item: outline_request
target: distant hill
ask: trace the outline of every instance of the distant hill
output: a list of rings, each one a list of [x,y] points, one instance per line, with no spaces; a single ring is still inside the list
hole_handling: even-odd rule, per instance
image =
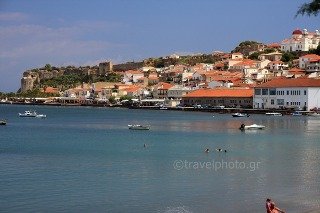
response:
[[[255,41],[244,41],[240,43],[235,49],[231,51],[232,53],[239,52],[243,54],[244,56],[248,56],[252,53],[254,52],[258,52],[263,51],[266,46],[265,44]]]

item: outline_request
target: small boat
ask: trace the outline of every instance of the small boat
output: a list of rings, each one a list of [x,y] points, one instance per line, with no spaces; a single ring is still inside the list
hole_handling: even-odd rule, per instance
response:
[[[169,108],[165,107],[161,107],[158,109],[163,110],[167,110]]]
[[[36,117],[37,115],[36,111],[26,111],[23,113],[18,113],[19,117]]]
[[[261,125],[254,124],[250,125],[241,124],[240,128],[238,128],[242,131],[247,130],[261,130],[265,129],[265,126]]]
[[[46,118],[46,115],[44,114],[38,114],[37,113],[36,118]]]
[[[320,113],[314,112],[313,113],[309,113],[306,115],[316,117],[320,117]]]
[[[150,126],[146,126],[137,124],[133,125],[128,125],[129,129],[132,130],[149,130],[150,128]]]
[[[278,112],[268,112],[270,113],[266,113],[266,115],[271,116],[282,116],[282,114]]]
[[[302,116],[302,113],[300,112],[294,112],[293,111],[292,116]]]
[[[234,117],[248,117],[251,116],[245,113],[235,113],[231,115]]]
[[[7,124],[6,120],[0,120],[0,125],[6,125]]]

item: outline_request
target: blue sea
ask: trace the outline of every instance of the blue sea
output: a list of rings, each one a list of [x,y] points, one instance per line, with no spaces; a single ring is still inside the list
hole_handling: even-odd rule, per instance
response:
[[[306,212],[320,210],[320,118],[301,116],[270,117],[263,115],[254,115],[244,118],[234,118],[229,114],[217,114],[201,112],[192,112],[161,110],[140,110],[116,108],[64,107],[42,106],[0,105],[0,118],[6,118],[9,124],[0,127],[0,212],[157,212],[265,212],[265,200],[269,197],[274,200],[277,206],[287,212]],[[47,115],[47,119],[18,117],[18,113],[30,109]],[[238,129],[242,123],[249,124],[261,124],[266,126],[266,130],[242,132]],[[137,124],[150,125],[150,131],[129,130],[127,124]],[[208,148],[209,154],[203,151]],[[222,152],[215,150],[221,148]]]

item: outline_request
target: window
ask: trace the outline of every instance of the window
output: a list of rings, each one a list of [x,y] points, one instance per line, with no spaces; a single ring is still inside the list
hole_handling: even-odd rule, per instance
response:
[[[274,105],[274,99],[271,99],[271,105]]]
[[[287,95],[289,95],[289,91],[287,91]]]
[[[284,105],[284,99],[277,99],[277,105]]]
[[[305,89],[304,91],[304,95],[307,95],[307,91]]]
[[[268,95],[268,89],[262,89],[262,95]]]
[[[255,89],[255,95],[261,95],[261,89]]]
[[[269,91],[270,95],[276,95],[276,89],[270,89]]]

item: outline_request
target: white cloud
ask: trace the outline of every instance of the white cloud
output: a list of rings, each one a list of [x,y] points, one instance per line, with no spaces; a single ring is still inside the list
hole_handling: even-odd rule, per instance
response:
[[[0,36],[2,39],[2,47],[0,51],[0,58],[16,58],[33,55],[41,55],[46,54],[49,56],[67,56],[88,55],[98,53],[109,48],[113,48],[123,46],[122,44],[118,44],[105,41],[101,39],[97,39],[92,36],[92,33],[99,32],[115,27],[115,25],[102,22],[79,22],[71,26],[57,27],[56,28],[40,25],[30,24],[26,24],[6,26],[0,26]],[[87,39],[88,36],[92,39]]]
[[[15,12],[0,12],[0,21],[23,21],[27,19],[28,17],[29,16],[23,13]]]

